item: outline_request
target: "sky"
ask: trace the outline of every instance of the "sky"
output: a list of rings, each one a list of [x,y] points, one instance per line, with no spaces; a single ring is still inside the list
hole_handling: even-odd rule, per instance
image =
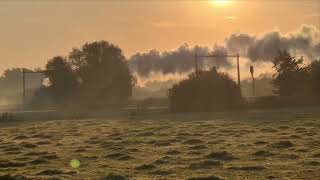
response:
[[[153,49],[161,51],[175,49],[185,42],[191,45],[211,45],[223,42],[231,33],[245,33],[257,35],[276,29],[283,33],[292,32],[303,24],[313,25],[320,30],[320,1],[316,0],[234,0],[225,1],[203,0],[102,0],[87,1],[83,0],[0,0],[0,73],[6,68],[21,67],[29,68],[44,67],[47,60],[57,55],[66,55],[75,47],[80,47],[83,43],[99,40],[106,40],[119,46],[127,58],[138,52],[146,52]]]

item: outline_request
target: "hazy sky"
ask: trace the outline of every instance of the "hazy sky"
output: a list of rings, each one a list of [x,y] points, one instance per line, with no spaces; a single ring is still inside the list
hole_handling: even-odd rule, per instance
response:
[[[56,55],[66,55],[74,47],[89,41],[100,40],[107,40],[121,47],[127,57],[137,52],[143,52],[153,49],[166,50],[175,48],[185,42],[191,45],[200,44],[211,45],[222,42],[230,33],[241,32],[256,34],[261,34],[269,30],[277,29],[284,33],[297,29],[302,24],[313,25],[320,29],[320,2],[316,0],[270,0],[266,1],[254,0],[250,1],[234,0],[227,3],[217,3],[212,0],[195,0],[191,1],[175,0],[98,0],[94,1],[76,0],[63,1],[51,0],[1,0],[0,5],[0,73],[6,68],[17,67],[25,67],[30,68],[43,67],[47,60]]]

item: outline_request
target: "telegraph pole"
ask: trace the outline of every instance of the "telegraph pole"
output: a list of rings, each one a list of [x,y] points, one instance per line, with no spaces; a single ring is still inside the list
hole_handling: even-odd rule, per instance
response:
[[[255,85],[254,72],[254,66],[251,65],[250,67],[250,71],[252,78],[252,94],[254,98],[255,95]]]
[[[22,69],[23,78],[22,76],[23,82],[23,106],[25,106],[26,100],[26,96],[25,83],[25,72],[26,74],[25,69]]]
[[[34,71],[36,72],[32,71],[27,71],[24,69],[22,69],[22,79],[23,83],[22,81],[23,86],[22,84],[23,88],[23,106],[25,109],[26,105],[26,74],[43,74],[48,72],[52,72],[54,70],[50,70]]]
[[[237,69],[238,79],[238,83],[239,89],[241,87],[240,76],[240,65],[239,60],[239,56],[238,52],[236,56],[237,58]]]
[[[195,73],[199,72],[198,71],[198,55],[196,50],[195,52]]]

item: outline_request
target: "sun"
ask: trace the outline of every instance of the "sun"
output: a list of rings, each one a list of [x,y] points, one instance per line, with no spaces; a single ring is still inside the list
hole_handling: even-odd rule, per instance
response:
[[[216,6],[220,6],[220,7],[224,6],[228,6],[228,5],[232,4],[232,0],[209,0],[210,3]]]

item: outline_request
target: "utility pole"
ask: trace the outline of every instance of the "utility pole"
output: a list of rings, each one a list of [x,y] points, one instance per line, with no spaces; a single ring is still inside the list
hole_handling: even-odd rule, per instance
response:
[[[22,69],[23,78],[22,76],[23,84],[23,106],[25,106],[26,100],[26,96],[25,81],[25,72],[26,74],[25,69]]]
[[[254,66],[251,65],[250,67],[250,71],[252,78],[252,94],[254,98],[255,95],[255,85],[254,70]]]
[[[22,69],[22,79],[23,83],[22,81],[23,87],[23,108],[27,107],[26,106],[26,74],[43,74],[48,72],[52,72],[52,70],[48,70],[36,71],[37,72],[31,71],[27,71],[24,69]]]
[[[241,88],[240,75],[240,64],[239,60],[239,56],[238,52],[236,56],[237,58],[237,68],[238,80],[238,84],[239,88]]]
[[[195,52],[195,73],[199,72],[198,71],[198,55],[196,50]]]

